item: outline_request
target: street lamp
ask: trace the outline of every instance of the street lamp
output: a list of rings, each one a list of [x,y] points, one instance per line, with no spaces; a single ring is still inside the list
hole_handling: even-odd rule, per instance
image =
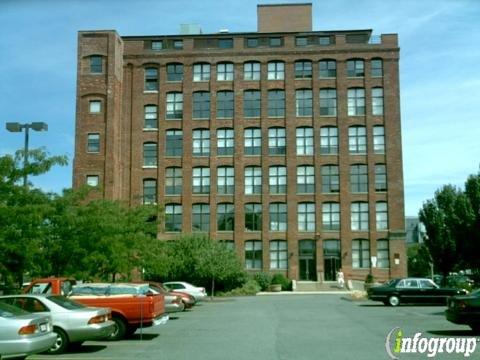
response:
[[[24,155],[24,167],[23,186],[27,189],[27,171],[26,171],[28,163],[28,156],[29,134],[29,129],[36,131],[48,131],[48,125],[44,122],[34,122],[27,124],[21,124],[17,122],[6,122],[6,129],[11,132],[20,132],[25,129]]]

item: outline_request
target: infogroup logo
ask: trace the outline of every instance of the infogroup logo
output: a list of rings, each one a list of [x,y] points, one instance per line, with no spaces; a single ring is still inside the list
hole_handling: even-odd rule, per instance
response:
[[[418,332],[412,337],[405,337],[403,332],[399,327],[395,327],[387,334],[385,345],[387,353],[391,359],[398,360],[400,355],[398,354],[412,353],[425,354],[427,357],[432,358],[441,353],[454,354],[463,354],[464,357],[470,357],[476,350],[477,344],[480,340],[474,337],[466,338],[444,337],[438,337],[430,338],[422,337],[422,333]]]

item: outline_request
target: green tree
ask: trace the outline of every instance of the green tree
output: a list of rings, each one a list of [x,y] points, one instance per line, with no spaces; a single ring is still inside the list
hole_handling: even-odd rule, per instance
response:
[[[429,277],[431,274],[431,268],[430,264],[431,262],[431,258],[427,247],[423,244],[414,244],[407,247],[408,269],[408,275],[414,277]]]
[[[465,245],[465,257],[467,260],[470,267],[480,273],[480,195],[480,173],[478,174],[469,176],[465,185],[465,194],[470,204],[472,212],[472,220],[468,232],[467,238],[468,240]]]

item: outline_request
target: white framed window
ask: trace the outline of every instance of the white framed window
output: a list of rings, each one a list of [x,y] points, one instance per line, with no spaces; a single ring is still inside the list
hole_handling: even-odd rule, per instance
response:
[[[194,129],[193,132],[193,139],[192,148],[193,156],[208,156],[210,153],[210,131],[206,129]]]
[[[198,63],[193,65],[193,81],[196,82],[205,81],[209,81],[210,79],[210,64],[206,63]]]
[[[388,230],[388,210],[387,203],[383,201],[379,201],[377,202],[376,203],[376,230],[379,231],[383,231]]]
[[[234,64],[232,63],[220,63],[218,64],[217,65],[217,81],[233,81],[234,79]]]
[[[383,88],[378,87],[376,88],[372,88],[372,115],[378,116],[382,116],[384,111],[384,105]]]
[[[86,178],[86,184],[89,186],[93,187],[97,187],[99,184],[99,176],[97,175],[87,175]]]
[[[300,127],[296,129],[296,155],[313,155],[314,149],[313,128],[309,127]]]
[[[287,269],[288,265],[288,260],[287,241],[283,240],[271,240],[270,243],[270,269]]]
[[[280,61],[273,61],[268,63],[268,68],[267,66],[268,72],[268,80],[283,80],[285,77],[285,66],[284,62]]]
[[[368,202],[353,202],[351,205],[351,231],[365,231],[369,229],[369,221]]]
[[[261,70],[260,63],[258,62],[248,62],[244,63],[244,80],[253,80],[255,81],[260,80],[261,74]]]
[[[315,203],[311,202],[306,202],[297,204],[297,215],[298,231],[305,232],[311,232],[315,231]]]
[[[89,112],[93,114],[101,113],[101,106],[102,102],[99,100],[90,100],[89,103]]]
[[[246,166],[244,172],[245,170],[245,194],[249,195],[252,194],[261,194],[262,190],[262,174],[261,167],[257,166]]]

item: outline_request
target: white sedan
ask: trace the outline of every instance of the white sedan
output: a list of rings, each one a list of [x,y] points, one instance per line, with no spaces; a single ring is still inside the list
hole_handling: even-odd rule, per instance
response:
[[[197,287],[189,283],[185,282],[175,281],[171,281],[173,282],[165,282],[164,285],[165,285],[170,289],[176,291],[183,292],[192,295],[195,299],[195,301],[199,301],[204,300],[207,296],[205,289],[205,288],[201,287]]]

